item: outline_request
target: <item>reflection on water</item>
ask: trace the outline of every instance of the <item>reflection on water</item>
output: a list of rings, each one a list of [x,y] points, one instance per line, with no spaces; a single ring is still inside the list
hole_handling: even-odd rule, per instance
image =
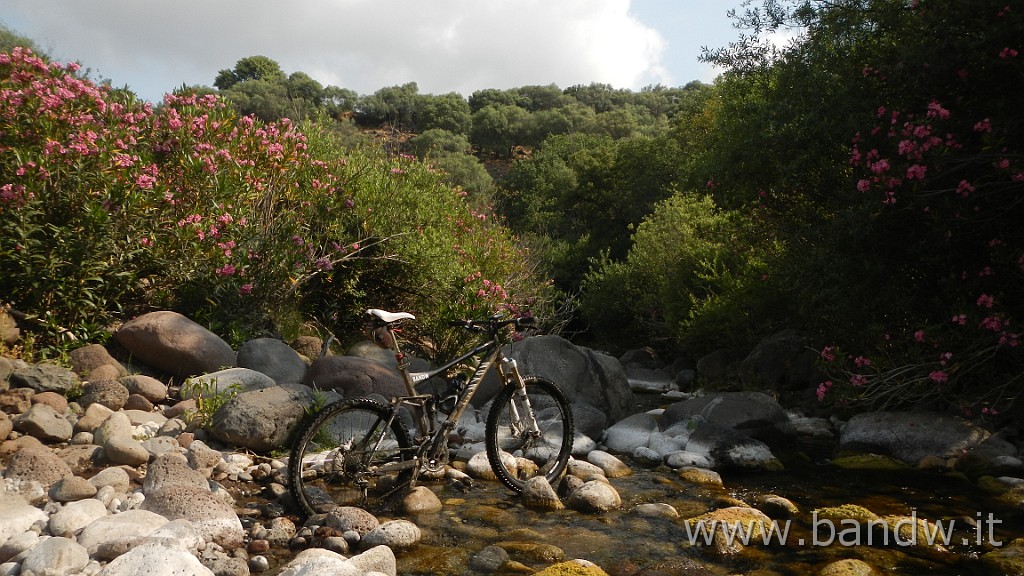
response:
[[[695,573],[673,568],[699,562],[709,574],[749,573],[793,575],[816,574],[822,566],[843,558],[858,558],[891,574],[977,575],[987,574],[976,558],[993,547],[978,543],[977,519],[982,519],[981,540],[989,538],[988,514],[1001,523],[992,525],[991,537],[1006,542],[1024,533],[1024,520],[1017,511],[996,508],[990,497],[966,479],[930,471],[848,471],[826,466],[809,466],[797,470],[769,473],[723,474],[725,488],[684,483],[670,469],[645,470],[638,468],[633,476],[611,480],[623,499],[622,510],[599,514],[585,514],[570,510],[552,512],[527,509],[497,482],[478,482],[467,494],[455,493],[440,485],[432,486],[445,505],[441,512],[414,518],[424,534],[422,546],[399,554],[399,574],[462,574],[468,558],[488,545],[497,544],[509,551],[512,560],[536,569],[563,559],[582,558],[594,562],[613,576]],[[794,502],[801,511],[788,525],[785,544],[754,544],[735,555],[723,556],[703,544],[689,544],[684,519],[743,502],[750,503],[763,494],[778,494]],[[940,537],[953,539],[946,552],[926,546],[896,546],[894,540],[885,545],[880,533],[850,531],[849,525],[838,525],[830,536],[824,525],[814,526],[811,513],[814,509],[855,503],[881,516],[912,516],[942,525]],[[647,517],[631,510],[642,503],[668,503],[679,512],[679,518]]]

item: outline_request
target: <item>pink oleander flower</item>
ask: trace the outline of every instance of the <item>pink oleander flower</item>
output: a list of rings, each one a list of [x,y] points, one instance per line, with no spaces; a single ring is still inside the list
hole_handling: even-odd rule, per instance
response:
[[[952,322],[962,326],[966,325],[967,317],[965,314],[960,314],[952,316]]]
[[[907,179],[916,179],[923,180],[925,176],[927,171],[927,167],[922,165],[916,164],[908,167],[906,174]]]
[[[983,307],[988,308],[992,308],[994,304],[994,300],[993,296],[986,294],[982,294],[977,300],[977,305]]]
[[[861,387],[867,384],[868,380],[866,376],[861,374],[854,374],[850,380],[851,385],[855,387]]]
[[[857,356],[854,360],[854,364],[859,368],[863,367],[870,366],[872,363],[870,359],[862,356]]]
[[[944,371],[940,370],[936,370],[929,373],[929,379],[937,383],[943,383],[947,382],[949,378],[948,374]]]
[[[921,343],[925,343],[925,334],[924,330],[918,329],[920,330],[915,331],[913,336],[915,342]]]
[[[834,385],[832,381],[825,381],[820,383],[818,387],[816,392],[818,400],[822,401],[830,388]]]
[[[957,187],[956,192],[964,198],[968,197],[970,193],[974,192],[975,188],[966,180],[961,180]]]
[[[866,192],[870,190],[871,184],[870,180],[866,179],[860,179],[857,184],[857,190],[861,192]]]
[[[1000,59],[1008,59],[1016,57],[1018,54],[1017,50],[1009,47],[1005,47],[1000,51],[999,56]]]

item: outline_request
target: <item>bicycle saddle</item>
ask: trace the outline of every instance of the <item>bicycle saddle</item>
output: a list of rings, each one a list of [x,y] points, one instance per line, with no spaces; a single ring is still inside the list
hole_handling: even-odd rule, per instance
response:
[[[403,312],[390,312],[378,309],[368,309],[366,313],[375,317],[385,323],[391,323],[405,319],[414,320],[415,316],[409,313]]]

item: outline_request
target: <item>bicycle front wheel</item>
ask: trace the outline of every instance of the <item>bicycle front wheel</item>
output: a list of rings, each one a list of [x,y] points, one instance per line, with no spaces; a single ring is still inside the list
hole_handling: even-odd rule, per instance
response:
[[[412,458],[411,441],[407,430],[397,417],[392,418],[392,407],[368,398],[349,398],[330,404],[309,420],[301,430],[291,452],[288,465],[290,494],[303,512],[310,515],[326,512],[337,506],[358,506],[377,507],[389,496],[409,482],[413,471],[411,465],[401,463]]]
[[[564,395],[551,381],[535,376],[523,377],[525,385],[525,399],[515,385],[505,386],[495,398],[488,415],[485,431],[486,450],[490,465],[501,482],[516,492],[522,492],[531,478],[543,475],[553,486],[565,470],[571,451],[573,440],[573,423],[571,411]]]

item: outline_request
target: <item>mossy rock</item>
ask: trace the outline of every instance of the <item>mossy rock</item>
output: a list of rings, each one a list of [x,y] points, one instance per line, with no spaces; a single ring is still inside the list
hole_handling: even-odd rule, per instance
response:
[[[906,463],[891,457],[877,454],[863,453],[865,454],[852,454],[838,457],[832,460],[830,464],[844,469],[867,470],[904,470],[912,468]]]
[[[866,525],[868,522],[880,520],[879,516],[873,512],[862,506],[853,504],[845,504],[840,506],[820,508],[813,511],[818,521],[824,521],[839,522],[843,520],[852,520]]]
[[[568,561],[550,566],[536,573],[535,576],[608,576],[608,574],[600,568],[592,565],[587,566],[575,561]]]
[[[1019,538],[1002,547],[996,549],[991,552],[984,554],[981,558],[981,562],[994,574],[1024,574],[1024,538]]]
[[[871,566],[865,562],[857,559],[844,559],[832,563],[824,567],[820,572],[820,576],[877,576],[878,572]]]

